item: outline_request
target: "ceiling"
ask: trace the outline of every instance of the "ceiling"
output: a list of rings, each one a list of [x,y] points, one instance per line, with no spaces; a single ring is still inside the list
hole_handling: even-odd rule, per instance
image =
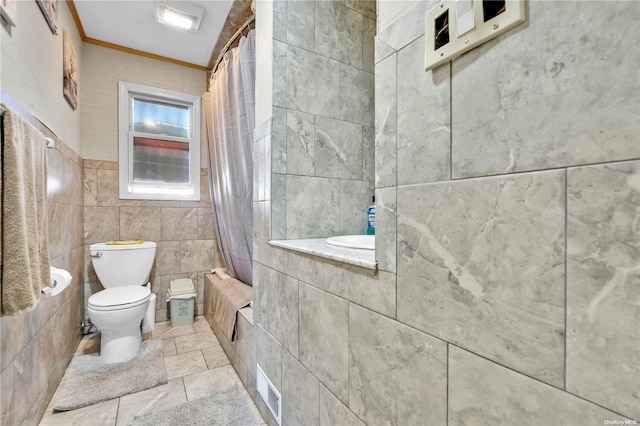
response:
[[[74,0],[73,2],[85,34],[85,38],[105,42],[204,67],[208,65],[213,51],[234,0],[197,0],[185,2],[184,0],[173,1],[137,0],[126,1],[112,0]],[[190,3],[204,8],[205,12],[199,30],[196,34],[159,24],[156,19],[157,2],[180,10],[180,3]]]

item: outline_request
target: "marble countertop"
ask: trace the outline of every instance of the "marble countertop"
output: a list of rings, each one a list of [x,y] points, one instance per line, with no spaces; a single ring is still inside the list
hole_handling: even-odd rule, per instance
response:
[[[326,243],[326,238],[314,238],[312,239],[276,240],[269,241],[270,245],[296,251],[358,266],[370,269],[377,270],[377,262],[375,259],[375,250],[356,249],[334,246]]]

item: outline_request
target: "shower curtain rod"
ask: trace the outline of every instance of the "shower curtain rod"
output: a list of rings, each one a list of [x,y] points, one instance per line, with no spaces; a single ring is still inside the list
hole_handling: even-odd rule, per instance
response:
[[[227,52],[233,43],[242,33],[249,25],[255,21],[255,13],[238,29],[226,44],[217,58],[214,66],[211,73],[211,80],[224,56]]]

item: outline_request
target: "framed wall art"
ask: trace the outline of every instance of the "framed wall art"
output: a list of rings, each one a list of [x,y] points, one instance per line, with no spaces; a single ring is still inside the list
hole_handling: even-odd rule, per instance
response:
[[[58,0],[36,0],[53,34],[57,34],[58,20]]]
[[[64,96],[67,100],[72,108],[76,111],[78,103],[78,68],[77,53],[70,37],[67,31],[63,31],[63,92]]]
[[[17,0],[0,0],[0,15],[2,19],[10,26],[16,26],[17,4]]]

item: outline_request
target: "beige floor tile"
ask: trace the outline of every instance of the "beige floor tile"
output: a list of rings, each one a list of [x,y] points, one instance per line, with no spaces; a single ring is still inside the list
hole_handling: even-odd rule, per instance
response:
[[[217,346],[221,346],[211,330],[207,331],[183,336],[176,337],[175,341],[178,354],[192,351],[208,347]]]
[[[206,397],[224,391],[237,384],[242,388],[244,387],[240,379],[231,365],[229,365],[202,372],[183,377],[188,400],[192,400]]]
[[[140,416],[146,413],[174,406],[186,402],[186,395],[182,378],[176,378],[163,385],[133,394],[121,397],[116,426],[126,426],[131,424],[135,416]]]
[[[209,370],[227,365],[231,363],[229,359],[223,349],[221,345],[217,344],[219,345],[201,349]]]
[[[168,378],[170,380],[175,378],[193,374],[207,370],[207,366],[201,350],[196,350],[198,351],[189,352],[172,356],[165,357],[165,365],[167,370]]]
[[[212,329],[211,328],[208,322],[204,316],[197,316],[193,324],[193,327],[196,333],[199,332],[205,331],[209,331]]]
[[[186,335],[195,333],[192,324],[188,324],[172,327],[169,321],[162,323],[156,323],[154,327],[153,334],[153,340],[163,339]]]
[[[169,339],[163,339],[163,347],[164,355],[165,357],[175,355],[177,354],[175,342],[175,338],[171,338]]]
[[[116,417],[118,413],[119,398],[74,410],[63,412],[46,412],[41,421],[39,426],[85,426],[89,425],[94,426],[113,426],[116,421]]]

